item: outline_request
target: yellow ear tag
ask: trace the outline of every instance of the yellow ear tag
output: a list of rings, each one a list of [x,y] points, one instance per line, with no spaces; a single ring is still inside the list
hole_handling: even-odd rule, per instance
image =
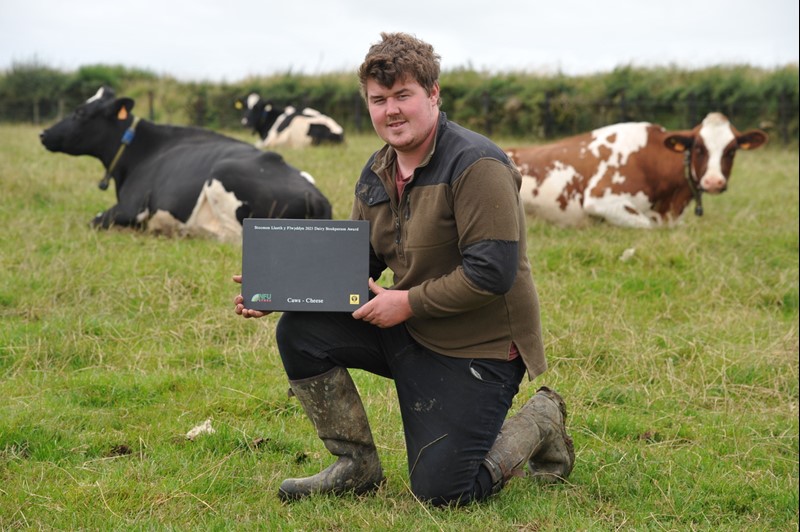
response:
[[[673,145],[674,149],[677,151],[685,151],[685,147],[683,143],[677,142],[676,141]]]
[[[121,107],[118,112],[118,118],[119,120],[123,120],[127,119],[128,115],[128,111],[125,107]]]
[[[240,101],[236,101],[234,105],[234,106],[237,110],[241,110],[243,107],[242,103]]]
[[[746,150],[750,149],[750,144],[749,142],[747,143],[742,143],[738,146],[742,149]]]

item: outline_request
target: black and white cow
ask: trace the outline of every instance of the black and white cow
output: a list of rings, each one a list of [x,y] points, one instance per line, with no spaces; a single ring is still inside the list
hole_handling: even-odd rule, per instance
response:
[[[115,98],[113,90],[104,86],[70,115],[40,134],[41,143],[50,151],[74,155],[88,155],[99,159],[107,170],[99,188],[106,189],[110,179],[115,180],[117,203],[91,220],[94,227],[129,226],[171,235],[204,235],[233,242],[240,238],[242,220],[249,217],[270,218],[305,218],[328,219],[332,217],[332,208],[328,200],[314,185],[310,176],[286,163],[279,154],[258,150],[251,145],[201,128],[159,125],[131,115],[134,102],[131,98]]]
[[[242,125],[253,130],[261,139],[254,144],[259,148],[270,148],[282,146],[292,148],[300,148],[328,143],[341,143],[344,139],[344,130],[336,121],[314,109],[306,107],[300,111],[290,105],[284,108],[277,107],[270,101],[264,101],[257,93],[252,93],[244,100],[236,100],[235,107],[243,111]]]

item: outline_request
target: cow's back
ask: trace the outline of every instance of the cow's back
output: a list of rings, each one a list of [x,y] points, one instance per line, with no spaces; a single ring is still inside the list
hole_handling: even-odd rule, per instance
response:
[[[512,160],[518,167],[523,177],[520,192],[521,199],[527,213],[559,225],[575,226],[584,224],[588,221],[583,211],[583,196],[588,183],[586,176],[594,174],[598,165],[597,158],[588,153],[587,147],[591,139],[591,134],[583,134],[542,145],[506,149]]]
[[[146,197],[148,213],[162,213],[161,219],[173,219],[183,233],[229,234],[228,227],[235,227],[239,232],[242,219],[248,217],[303,218],[331,218],[331,206],[326,197],[296,168],[288,164],[279,153],[259,150],[250,144],[203,129],[147,124],[137,139],[141,144],[132,143],[130,149],[139,162],[123,184],[120,196],[120,203],[139,202]]]
[[[332,218],[332,207],[326,197],[306,177],[300,170],[286,163],[282,156],[274,152],[254,150],[245,156],[221,158],[214,166],[212,170],[213,177],[238,196],[249,198],[243,204],[239,214],[240,220],[246,217],[269,218],[304,218],[327,219]]]
[[[691,200],[691,192],[685,180],[682,154],[666,147],[665,142],[667,131],[657,124],[641,122],[617,124],[593,131],[590,152],[597,158],[598,166],[594,174],[589,176],[584,198],[584,210],[588,215],[620,226],[648,228],[677,222],[685,206]]]
[[[625,205],[635,205],[637,211],[646,212],[651,209],[651,198],[659,195],[662,188],[674,186],[671,182],[682,170],[680,156],[664,148],[665,131],[659,126],[644,122],[615,124],[544,145],[508,150],[523,175],[523,185],[520,193],[527,212],[560,225],[577,226],[589,223],[593,217],[602,216],[619,208],[621,217],[625,217]],[[642,220],[644,225],[651,222]]]
[[[195,206],[195,200],[208,180],[213,177],[213,169],[221,160],[254,157],[262,153],[251,145],[207,130],[196,128],[142,124],[135,140],[128,149],[136,166],[131,166],[125,178],[118,183],[121,194],[121,201],[131,196],[138,197],[145,194],[149,197],[151,211],[160,210],[168,211],[179,220],[186,221]]]
[[[333,119],[312,108],[306,108],[298,112],[292,107],[287,107],[283,114],[279,116],[269,130],[260,147],[277,147],[302,148],[327,142],[336,143],[342,142],[344,138],[343,128]]]

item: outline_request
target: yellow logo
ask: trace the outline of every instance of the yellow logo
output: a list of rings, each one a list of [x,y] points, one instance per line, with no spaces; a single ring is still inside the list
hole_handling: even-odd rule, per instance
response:
[[[360,301],[360,297],[359,294],[351,294],[350,297],[350,304],[353,305],[358,305]]]

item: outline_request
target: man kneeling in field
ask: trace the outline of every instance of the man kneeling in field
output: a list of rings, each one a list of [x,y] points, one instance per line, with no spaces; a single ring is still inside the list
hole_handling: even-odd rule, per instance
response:
[[[513,417],[505,419],[524,375],[534,378],[546,370],[538,302],[527,255],[525,217],[519,198],[520,174],[501,149],[486,138],[449,121],[440,109],[439,58],[430,45],[407,34],[391,33],[371,47],[358,73],[375,131],[387,144],[370,158],[357,181],[351,219],[370,221],[370,289],[374,297],[353,313],[284,312],[277,325],[277,344],[292,389],[329,451],[339,459],[328,468],[312,477],[287,479],[280,485],[279,496],[289,501],[318,493],[365,493],[377,489],[385,478],[362,403],[347,367],[365,370],[394,380],[402,414],[411,487],[415,496],[436,505],[461,504],[485,499],[499,490],[526,465],[536,481],[551,482],[567,478],[574,466],[573,444],[565,429],[566,403],[556,392],[542,386]],[[374,282],[388,266],[394,274],[394,286],[386,290]],[[265,315],[245,307],[241,295],[235,298],[235,312],[247,318]]]

